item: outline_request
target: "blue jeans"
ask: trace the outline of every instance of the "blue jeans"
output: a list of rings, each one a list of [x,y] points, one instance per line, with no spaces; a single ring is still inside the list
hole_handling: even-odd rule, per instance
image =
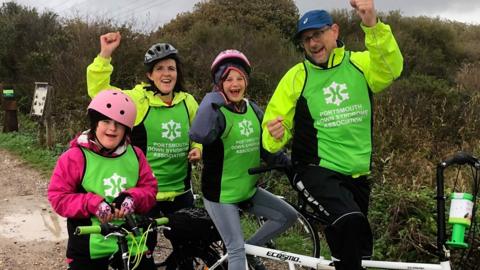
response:
[[[245,210],[252,214],[266,218],[267,220],[263,225],[246,243],[261,246],[291,226],[297,220],[297,213],[295,209],[287,203],[264,189],[258,188],[254,196],[250,199],[251,207]],[[240,222],[239,209],[237,204],[220,203],[210,201],[204,198],[204,203],[207,210],[222,238],[228,253],[228,270],[246,270],[246,257],[244,245],[245,243]]]

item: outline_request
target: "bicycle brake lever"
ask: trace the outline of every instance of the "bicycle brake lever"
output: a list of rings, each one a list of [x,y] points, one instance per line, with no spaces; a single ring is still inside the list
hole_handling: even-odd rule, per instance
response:
[[[127,215],[125,215],[125,217],[126,223],[129,228],[131,228],[131,230],[135,237],[136,236],[140,236],[141,234],[141,233],[133,216],[134,215],[129,214]]]

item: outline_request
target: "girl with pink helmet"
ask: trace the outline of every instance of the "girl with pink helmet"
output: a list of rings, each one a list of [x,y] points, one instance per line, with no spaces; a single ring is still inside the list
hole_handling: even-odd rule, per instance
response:
[[[82,225],[95,225],[106,222],[121,223],[125,215],[133,213],[146,214],[155,203],[155,196],[157,189],[157,183],[142,151],[138,148],[130,144],[130,136],[136,116],[136,108],[131,98],[117,90],[105,90],[95,97],[88,106],[88,115],[90,122],[90,129],[77,136],[70,144],[70,148],[60,156],[54,169],[48,189],[48,198],[54,210],[60,215],[67,218],[68,235],[67,260],[70,269],[107,269],[109,264],[109,258],[113,255],[114,260],[121,263],[121,255],[118,250],[116,240],[111,238],[107,239],[100,235],[78,236],[73,234],[76,227]],[[131,250],[133,256],[138,252],[144,253],[138,269],[155,269],[153,259],[149,256],[145,256],[146,246]]]
[[[237,50],[231,50],[221,51],[211,64],[211,71],[214,87],[213,91],[205,96],[201,103],[190,132],[192,140],[202,143],[204,148],[203,154],[202,189],[205,206],[216,226],[226,246],[229,255],[228,264],[228,270],[245,270],[246,261],[257,270],[265,269],[264,265],[255,257],[246,257],[244,246],[245,242],[241,229],[238,209],[240,208],[253,214],[265,217],[268,221],[253,235],[246,242],[255,245],[263,245],[271,239],[285,230],[297,219],[297,213],[295,209],[271,193],[256,186],[257,176],[248,175],[247,169],[260,166],[260,160],[275,164],[290,163],[283,151],[272,155],[261,147],[261,125],[263,113],[255,103],[245,97],[247,89],[251,67],[250,62],[244,54]]]

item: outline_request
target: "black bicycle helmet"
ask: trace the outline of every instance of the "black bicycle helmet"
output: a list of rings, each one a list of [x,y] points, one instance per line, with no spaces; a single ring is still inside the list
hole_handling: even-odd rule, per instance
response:
[[[167,56],[176,55],[178,54],[178,50],[173,46],[171,44],[165,43],[157,43],[150,47],[145,54],[144,63],[144,64],[148,66],[153,64],[157,62],[159,60],[166,58]]]

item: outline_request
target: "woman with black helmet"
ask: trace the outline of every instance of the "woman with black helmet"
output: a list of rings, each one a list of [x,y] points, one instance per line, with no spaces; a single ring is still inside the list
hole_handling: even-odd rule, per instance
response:
[[[221,52],[212,63],[211,69],[214,85],[213,91],[205,96],[200,105],[197,115],[190,130],[190,138],[203,144],[204,148],[203,159],[204,165],[202,173],[202,190],[205,206],[216,226],[225,244],[229,255],[228,264],[228,270],[244,270],[246,263],[244,244],[238,209],[240,208],[253,214],[265,217],[268,221],[251,237],[245,242],[255,245],[262,245],[288,228],[297,218],[296,210],[274,195],[263,189],[256,186],[257,176],[248,175],[248,168],[259,167],[261,158],[269,163],[290,163],[284,153],[270,154],[261,147],[261,124],[263,113],[256,104],[245,98],[250,71],[250,63],[244,54],[236,50],[227,50]],[[249,257],[248,262],[256,269],[266,269],[257,258]]]
[[[137,84],[132,90],[122,90],[135,102],[137,109],[137,115],[132,133],[132,143],[143,150],[158,182],[157,203],[150,213],[153,217],[157,216],[161,213],[168,214],[180,209],[194,205],[190,179],[191,169],[190,162],[197,161],[201,158],[201,145],[190,141],[188,134],[191,123],[195,116],[198,105],[193,96],[185,92],[183,88],[183,73],[177,50],[169,43],[158,43],[151,46],[147,51],[144,59],[147,81]],[[101,52],[87,68],[87,78],[88,94],[92,97],[96,96],[101,90],[111,88],[110,79],[113,69],[111,63],[111,56],[120,44],[121,36],[119,32],[112,32],[100,36]],[[150,249],[154,248],[153,242]]]

